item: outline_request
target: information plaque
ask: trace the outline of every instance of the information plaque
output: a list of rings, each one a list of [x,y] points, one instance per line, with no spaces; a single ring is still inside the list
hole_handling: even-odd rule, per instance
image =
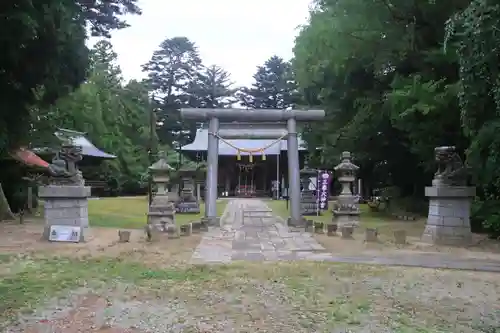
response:
[[[81,227],[70,226],[60,225],[52,225],[50,228],[49,241],[58,242],[79,242],[81,234]]]

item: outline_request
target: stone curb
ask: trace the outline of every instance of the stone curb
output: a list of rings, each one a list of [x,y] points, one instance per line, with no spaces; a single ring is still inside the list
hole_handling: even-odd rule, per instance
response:
[[[333,255],[327,259],[322,261],[337,263],[361,264],[372,265],[377,265],[397,267],[415,267],[435,269],[447,269],[471,271],[487,272],[500,273],[500,261],[468,258],[454,258],[442,255],[437,255],[434,253],[429,255],[417,254],[413,254],[406,256],[399,255],[395,256],[337,256]]]

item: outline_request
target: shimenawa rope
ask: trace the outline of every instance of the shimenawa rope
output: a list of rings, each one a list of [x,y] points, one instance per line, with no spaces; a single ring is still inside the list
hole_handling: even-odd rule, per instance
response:
[[[253,161],[253,156],[252,154],[260,152],[262,156],[262,161],[266,160],[266,156],[264,152],[267,149],[279,142],[287,136],[287,134],[283,135],[265,147],[253,149],[240,148],[234,145],[217,134],[212,132],[209,132],[210,135],[213,135],[229,146],[237,150],[237,160],[241,160],[241,152],[244,152],[249,153],[249,162],[252,163]]]

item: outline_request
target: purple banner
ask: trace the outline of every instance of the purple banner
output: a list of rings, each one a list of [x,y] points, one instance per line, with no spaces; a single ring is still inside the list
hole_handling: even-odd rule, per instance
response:
[[[330,181],[332,177],[330,173],[326,170],[319,170],[318,173],[317,196],[317,200],[319,207],[320,210],[327,210],[328,208],[329,190]]]

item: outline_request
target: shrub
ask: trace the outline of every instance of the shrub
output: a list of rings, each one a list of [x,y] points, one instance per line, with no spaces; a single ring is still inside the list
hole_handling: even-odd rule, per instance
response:
[[[471,212],[471,225],[472,231],[477,232],[487,232],[491,237],[496,238],[500,237],[500,200],[497,199],[493,200],[481,200],[476,198],[476,200],[472,203]]]

